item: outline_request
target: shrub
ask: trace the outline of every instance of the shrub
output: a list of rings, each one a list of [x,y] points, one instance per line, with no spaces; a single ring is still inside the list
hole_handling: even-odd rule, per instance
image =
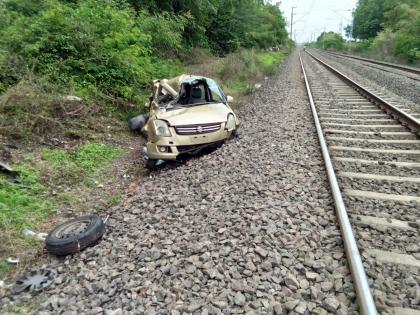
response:
[[[34,16],[18,15],[15,21],[1,33],[3,46],[10,54],[3,63],[2,71],[3,81],[7,84],[15,83],[24,77],[24,73],[16,73],[14,65],[18,61],[25,60],[26,67],[19,65],[19,69],[31,69],[37,75],[45,76],[49,81],[70,86],[77,90],[97,91],[130,100],[134,100],[155,75],[171,69],[172,61],[161,61],[155,53],[166,49],[172,51],[181,47],[181,33],[184,21],[182,17],[177,18],[167,15],[159,17],[153,17],[143,13],[136,17],[136,13],[128,7],[123,8],[117,7],[111,2],[92,0],[81,1],[76,5],[67,5],[55,0],[50,0],[45,10]]]
[[[352,51],[360,53],[366,53],[370,48],[372,44],[373,40],[374,39],[365,39],[367,40],[362,40],[358,42],[356,41],[352,41],[347,44],[349,50]]]
[[[398,57],[405,59],[411,63],[420,62],[420,40],[418,34],[410,34],[400,31],[395,34],[395,42],[393,46],[394,50],[394,54]]]
[[[370,49],[371,47],[370,55],[375,56],[375,58],[386,59],[393,55],[395,39],[395,35],[392,31],[388,30],[385,30],[381,32],[373,39]]]
[[[345,46],[345,41],[341,35],[341,34],[330,32],[326,33],[324,32],[318,37],[317,42],[317,46],[323,49],[332,49],[341,51],[344,50]]]
[[[167,56],[174,57],[177,53],[183,49],[182,34],[189,19],[191,19],[191,16],[187,14],[180,15],[176,15],[168,13],[164,13],[160,15],[150,15],[149,13],[142,11],[137,19],[140,29],[151,36],[151,42],[154,52],[161,56]]]

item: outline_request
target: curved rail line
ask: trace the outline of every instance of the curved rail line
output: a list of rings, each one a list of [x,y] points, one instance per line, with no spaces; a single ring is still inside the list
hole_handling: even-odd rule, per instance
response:
[[[365,88],[341,72],[335,68],[329,65],[312,54],[307,51],[308,54],[340,78],[373,103],[374,103],[398,120],[404,125],[410,128],[414,132],[418,134],[420,133],[420,121],[414,117],[391,104],[379,96]]]
[[[376,315],[377,313],[376,308],[369,287],[369,285],[356,242],[344,202],[341,193],[331,160],[318,116],[312,96],[311,90],[308,81],[302,59],[299,52],[300,61],[311,108],[324,160],[330,185],[332,192],[339,221],[345,247],[346,255],[355,286],[356,293],[359,301],[359,305],[363,314],[368,315]]]
[[[399,64],[389,63],[381,61],[365,58],[356,56],[343,54],[334,52],[330,52],[328,51],[327,53],[347,58],[352,59],[358,60],[374,64],[388,67],[396,69],[407,72],[413,73],[417,75],[420,75],[420,69],[419,69],[412,67],[400,65]]]

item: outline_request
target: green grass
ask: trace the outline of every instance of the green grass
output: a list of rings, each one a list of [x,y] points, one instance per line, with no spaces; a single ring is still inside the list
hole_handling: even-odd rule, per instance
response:
[[[84,170],[88,171],[92,171],[107,164],[112,160],[119,157],[123,154],[122,150],[108,146],[92,143],[91,144],[87,144],[80,148],[74,155],[74,160],[76,164],[80,165]]]
[[[72,171],[78,168],[84,171],[93,171],[105,165],[114,159],[119,157],[124,153],[121,149],[94,143],[88,143],[78,149],[73,153],[69,153],[62,150],[58,150],[44,149],[42,153],[42,158],[50,163],[56,168],[64,166],[66,168]]]
[[[278,66],[286,56],[284,53],[280,52],[267,52],[259,54],[258,53],[257,60],[258,60],[257,65],[264,73],[269,74],[274,74]]]
[[[0,277],[7,273],[11,268],[11,265],[5,261],[0,261]]]
[[[0,229],[13,233],[21,237],[23,228],[32,228],[44,222],[51,214],[52,209],[59,208],[63,205],[73,204],[76,198],[68,192],[64,192],[52,195],[51,191],[56,189],[58,185],[69,186],[80,184],[86,185],[86,180],[94,178],[95,171],[102,168],[115,159],[123,155],[123,151],[117,148],[93,143],[89,143],[82,146],[73,152],[68,152],[60,150],[43,149],[42,154],[42,161],[35,160],[33,156],[29,156],[29,161],[14,166],[20,175],[21,182],[14,182],[4,175],[0,177]],[[111,203],[117,202],[116,196]]]
[[[233,80],[230,86],[232,89],[241,94],[244,94],[248,92],[248,88],[249,86],[245,80],[239,79]]]
[[[52,205],[51,201],[45,198],[46,187],[41,182],[39,176],[39,172],[34,168],[24,164],[14,166],[20,174],[21,182],[17,184],[4,176],[0,177],[0,229],[6,229],[13,232],[21,231],[26,227],[31,227],[35,224],[44,220],[48,217]]]
[[[117,205],[121,201],[122,195],[122,190],[118,190],[108,197],[106,202],[109,207],[113,207]]]

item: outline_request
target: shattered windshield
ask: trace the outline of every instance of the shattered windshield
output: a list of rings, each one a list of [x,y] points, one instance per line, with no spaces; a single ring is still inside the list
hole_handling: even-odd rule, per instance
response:
[[[202,105],[212,103],[226,103],[226,98],[217,83],[213,80],[208,78],[196,76],[188,76],[187,78],[183,78],[179,86],[180,88],[178,92],[174,90],[177,83],[176,78],[156,83],[154,88],[155,100],[159,107],[164,107],[167,109],[183,106],[189,106]]]
[[[225,98],[222,91],[214,80],[196,77],[192,77],[187,79],[182,82],[181,87],[179,94],[179,97],[176,103],[179,105],[198,105],[210,103],[216,103],[225,102]]]
[[[225,97],[223,93],[220,88],[214,80],[210,79],[206,79],[206,81],[214,99],[220,102],[225,102]]]

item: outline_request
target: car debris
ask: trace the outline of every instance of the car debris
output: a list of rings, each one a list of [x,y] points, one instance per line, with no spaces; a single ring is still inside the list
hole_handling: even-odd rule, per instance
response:
[[[25,190],[31,190],[34,188],[30,185],[20,185],[19,188]]]
[[[54,281],[57,274],[56,270],[51,268],[41,268],[39,269],[35,269],[28,272],[21,276],[15,283],[11,289],[12,294],[18,294],[22,292],[27,290],[30,292],[35,293],[40,291],[50,286]]]
[[[147,147],[145,147],[147,146],[143,147],[144,158],[147,164],[148,159],[149,161],[149,156]],[[165,161],[160,159],[156,161],[155,162],[154,166],[159,166],[165,163]]]
[[[46,237],[47,237],[47,233],[37,233],[33,231],[28,229],[24,229],[23,233],[25,237],[27,237],[41,241],[45,241]]]
[[[63,100],[67,101],[76,102],[82,102],[83,100],[83,99],[77,96],[73,95],[66,95],[68,96],[64,96],[63,99]]]
[[[236,115],[227,103],[234,101],[232,97],[224,95],[221,89],[213,79],[194,75],[184,74],[169,80],[165,79],[153,81],[153,92],[145,106],[150,111],[146,114],[137,116],[129,121],[130,130],[139,131],[146,136],[147,141],[144,153],[146,161],[146,167],[152,168],[168,160],[175,160],[181,155],[193,155],[205,148],[211,146],[218,147],[225,141],[235,136],[240,123]]]
[[[10,257],[6,259],[6,262],[10,264],[17,264],[21,261],[17,258],[14,258]]]
[[[6,173],[10,175],[15,176],[19,173],[18,172],[14,170],[14,169],[4,162],[0,161],[0,171]]]
[[[105,224],[101,217],[95,214],[78,217],[70,220],[69,220],[59,225],[52,230],[45,239],[46,247],[49,253],[59,256],[62,256],[79,252],[86,248],[95,244],[103,235],[105,231]]]

